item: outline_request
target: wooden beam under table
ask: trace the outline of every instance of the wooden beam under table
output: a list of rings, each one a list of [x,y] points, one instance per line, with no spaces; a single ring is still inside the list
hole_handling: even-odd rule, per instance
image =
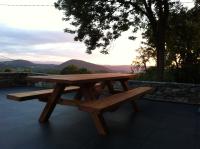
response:
[[[63,93],[64,89],[65,89],[65,85],[63,84],[56,84],[52,94],[50,98],[47,102],[47,103],[40,116],[39,121],[39,122],[43,123],[47,122],[56,105],[56,104],[60,98],[62,93]]]
[[[98,113],[94,112],[95,113],[91,113],[92,118],[98,131],[100,135],[105,135],[103,136],[107,135],[108,131],[105,121],[102,115],[102,113]]]
[[[128,84],[128,80],[120,80],[120,82],[122,86],[124,91],[128,91],[129,89]],[[139,112],[139,108],[135,101],[133,99],[131,102],[133,108],[135,112]]]
[[[95,83],[83,83],[85,84],[81,84],[80,87],[80,92],[82,96],[84,99],[85,100],[95,100],[96,99],[95,94]]]

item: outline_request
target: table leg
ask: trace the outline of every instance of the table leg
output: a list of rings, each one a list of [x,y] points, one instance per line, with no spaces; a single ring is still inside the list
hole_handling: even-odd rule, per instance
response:
[[[103,117],[101,113],[92,113],[91,115],[97,129],[99,134],[102,135],[106,135],[107,133],[107,129],[104,118]]]
[[[103,117],[102,113],[97,113],[93,112],[95,113],[91,113],[91,116],[98,131],[100,135],[106,135],[107,133],[106,125]],[[95,91],[95,84],[91,83],[87,83],[89,84],[84,84],[80,86],[80,90],[82,95],[84,98],[84,100],[94,100],[96,99],[95,94],[96,96]]]
[[[128,81],[126,80],[120,80],[120,82],[122,86],[124,91],[128,91],[129,89],[128,85]],[[133,108],[135,112],[139,112],[139,108],[135,101],[133,99],[131,102]]]
[[[84,100],[92,100],[96,99],[95,94],[95,89],[94,85],[96,84],[93,83],[87,83],[89,84],[84,84],[80,86],[80,90],[81,94],[84,98]]]
[[[79,90],[74,97],[74,99],[81,100],[82,96],[81,91]]]
[[[39,121],[40,123],[44,123],[47,122],[56,105],[57,102],[61,95],[64,90],[65,86],[64,84],[56,84],[56,85],[52,94],[47,103],[40,116]]]
[[[128,91],[129,89],[127,80],[120,80],[120,82],[124,91]]]
[[[105,83],[107,86],[110,94],[114,94],[114,90],[113,85],[111,81],[106,81]]]
[[[101,82],[97,83],[96,83],[94,87],[95,91],[95,95],[96,99],[100,99],[99,98],[103,91],[105,87],[105,83]]]

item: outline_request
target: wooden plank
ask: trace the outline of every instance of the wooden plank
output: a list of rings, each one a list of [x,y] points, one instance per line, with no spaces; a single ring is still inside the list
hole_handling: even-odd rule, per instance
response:
[[[60,98],[61,95],[65,88],[65,85],[63,84],[56,84],[56,85],[50,98],[47,102],[47,103],[40,116],[39,121],[39,122],[43,123],[47,122],[56,105],[56,104]]]
[[[79,108],[80,108],[80,110],[91,112],[96,111],[100,111],[108,109],[117,105],[121,103],[131,99],[136,98],[152,91],[154,89],[151,87],[139,87],[134,89],[133,89],[120,93],[116,94],[106,97],[103,99],[91,101],[86,102],[81,104]]]
[[[113,85],[111,81],[106,81],[105,84],[108,88],[109,92],[109,93],[114,94],[114,89]]]
[[[95,100],[96,99],[95,94],[95,84],[93,83],[85,83],[80,85],[80,90],[82,95],[85,101],[86,100]]]
[[[65,100],[60,100],[59,99],[58,104],[63,105],[75,106],[79,106],[83,101],[76,99],[71,100],[63,99]]]
[[[104,118],[103,117],[101,113],[91,113],[91,114],[93,121],[94,122],[99,134],[102,135],[106,135],[107,133],[107,129]]]
[[[135,112],[139,112],[140,110],[136,102],[132,100],[131,103],[133,108]]]
[[[128,81],[126,80],[121,80],[120,82],[122,86],[124,91],[128,91],[129,89],[128,85]],[[135,112],[139,112],[139,107],[135,101],[133,100],[131,100],[131,103],[133,108]]]
[[[128,84],[128,80],[120,80],[120,82],[124,91],[128,91],[129,89]]]
[[[7,95],[7,98],[13,100],[18,101],[22,101],[34,99],[38,98],[40,96],[48,96],[53,93],[53,89],[44,89],[46,90],[30,91],[18,93],[12,93]],[[79,90],[79,87],[77,86],[69,86],[67,87],[66,87],[63,93],[71,92]]]
[[[61,83],[74,84],[90,82],[99,82],[109,80],[116,80],[127,79],[131,79],[136,77],[136,74],[132,74],[116,73],[100,73],[96,74],[82,74],[64,75],[58,75],[40,76],[29,76],[28,79],[34,81],[39,81],[54,82]]]
[[[81,99],[64,99],[60,98],[57,102],[57,104],[64,105],[74,106],[78,106],[83,102],[85,102],[80,100]],[[48,100],[48,98],[40,98],[39,101],[43,102],[47,102]]]

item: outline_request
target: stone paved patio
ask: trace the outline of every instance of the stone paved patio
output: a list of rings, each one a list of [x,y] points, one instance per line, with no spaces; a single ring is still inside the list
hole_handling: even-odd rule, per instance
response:
[[[44,104],[36,100],[18,103],[20,102],[11,101],[6,99],[6,93],[28,90],[33,90],[36,88],[27,88],[19,87],[17,88],[0,89],[0,149],[78,149],[122,149],[120,148],[129,149],[200,149],[200,114],[198,111],[198,106],[194,105],[180,104],[164,102],[149,101],[142,99],[138,101],[141,111],[137,114],[133,112],[130,105],[128,104],[123,105],[120,109],[113,113],[105,113],[105,118],[109,128],[110,132],[108,136],[102,137],[98,135],[89,114],[80,111],[75,107],[57,106],[48,123],[43,125],[38,122],[38,118]]]

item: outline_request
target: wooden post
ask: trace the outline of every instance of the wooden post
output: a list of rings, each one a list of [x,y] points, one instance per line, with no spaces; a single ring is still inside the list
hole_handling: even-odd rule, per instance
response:
[[[94,122],[99,134],[102,135],[107,135],[107,129],[104,118],[103,117],[101,113],[91,113],[92,118]]]
[[[111,81],[106,81],[105,84],[107,85],[108,89],[111,94],[114,94],[114,90],[113,85]]]
[[[80,89],[76,94],[74,98],[74,99],[81,100],[82,99],[82,95]]]
[[[61,95],[64,90],[65,86],[64,84],[56,84],[52,94],[50,98],[47,102],[47,103],[40,116],[39,121],[40,123],[44,123],[47,122],[56,105],[57,101],[59,100]]]
[[[92,83],[85,83],[81,85],[80,86],[80,90],[81,94],[84,98],[84,100],[95,100],[96,99],[95,94],[95,90],[94,85],[96,84]]]
[[[127,80],[120,80],[120,82],[122,86],[124,91],[128,91],[129,89],[128,85]],[[135,112],[139,112],[139,108],[135,101],[133,100],[131,100],[131,103],[133,108]]]
[[[120,80],[120,82],[124,91],[128,91],[129,89],[127,82],[127,80]]]

